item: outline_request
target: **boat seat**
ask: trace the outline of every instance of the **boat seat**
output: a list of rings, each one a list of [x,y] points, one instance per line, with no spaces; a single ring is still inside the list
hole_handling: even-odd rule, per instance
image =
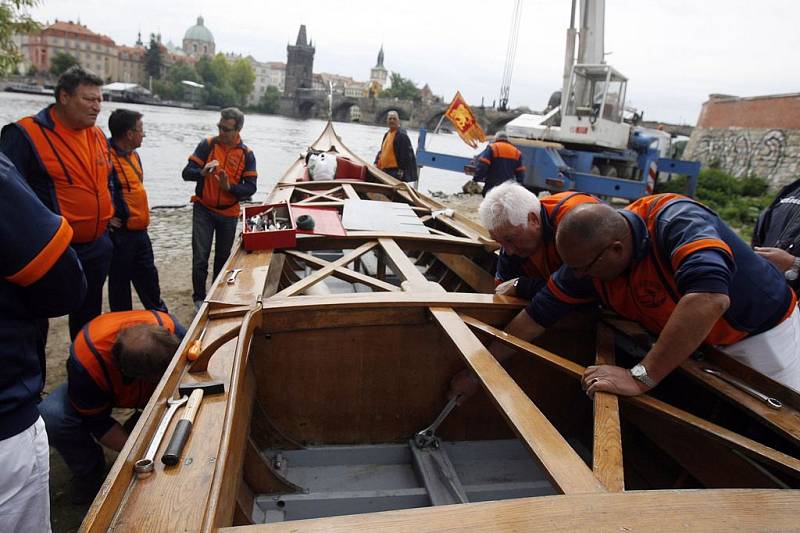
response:
[[[334,179],[365,181],[366,177],[366,167],[347,158],[341,156],[337,156],[337,167]]]

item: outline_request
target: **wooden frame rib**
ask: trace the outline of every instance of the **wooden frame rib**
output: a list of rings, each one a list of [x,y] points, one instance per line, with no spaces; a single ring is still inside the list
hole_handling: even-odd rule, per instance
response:
[[[624,475],[619,404],[619,398],[614,394],[599,392],[594,395],[593,469],[595,475],[610,492],[619,492],[624,491]],[[614,335],[612,330],[603,324],[599,324],[597,329],[596,342],[596,365],[615,365],[614,342]]]
[[[351,283],[360,283],[368,286],[374,290],[391,292],[400,291],[400,288],[381,280],[342,266],[338,266],[333,268],[331,275],[338,278]],[[297,258],[314,268],[326,268],[332,263],[316,257],[307,253],[287,250],[286,254]]]

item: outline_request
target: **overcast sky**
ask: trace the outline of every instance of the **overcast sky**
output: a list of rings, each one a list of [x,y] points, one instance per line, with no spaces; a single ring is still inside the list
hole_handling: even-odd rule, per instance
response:
[[[514,0],[439,0],[351,0],[344,2],[297,0],[263,2],[190,0],[46,0],[31,12],[39,21],[79,20],[92,30],[110,36],[118,44],[133,45],[140,30],[145,40],[151,32],[161,32],[163,40],[180,46],[184,33],[202,14],[207,28],[213,33],[218,51],[249,54],[261,61],[286,61],[286,43],[294,43],[300,23],[305,24],[316,47],[314,71],[342,74],[366,81],[383,42],[386,68],[415,81],[420,87],[425,83],[447,100],[459,89],[470,104],[492,103],[499,95]],[[628,103],[645,111],[645,119],[695,124],[702,103],[711,92],[743,96],[800,92],[800,71],[797,67],[800,44],[800,0],[606,0],[605,48],[608,62],[629,78]],[[560,87],[566,29],[570,12],[570,0],[523,0],[519,39],[509,103],[542,110],[552,92]]]

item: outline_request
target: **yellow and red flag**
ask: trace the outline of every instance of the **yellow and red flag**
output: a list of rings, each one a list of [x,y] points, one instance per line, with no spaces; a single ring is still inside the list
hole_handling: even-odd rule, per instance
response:
[[[459,91],[457,91],[455,96],[444,115],[455,125],[456,130],[463,141],[473,148],[477,148],[477,143],[486,141],[486,136],[470,108]]]

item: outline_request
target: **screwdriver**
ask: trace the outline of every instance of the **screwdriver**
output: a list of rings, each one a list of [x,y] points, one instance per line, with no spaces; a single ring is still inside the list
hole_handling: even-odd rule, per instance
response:
[[[192,361],[197,360],[200,355],[202,351],[202,343],[207,327],[206,323],[203,330],[197,339],[192,342],[187,352],[187,360]]]

